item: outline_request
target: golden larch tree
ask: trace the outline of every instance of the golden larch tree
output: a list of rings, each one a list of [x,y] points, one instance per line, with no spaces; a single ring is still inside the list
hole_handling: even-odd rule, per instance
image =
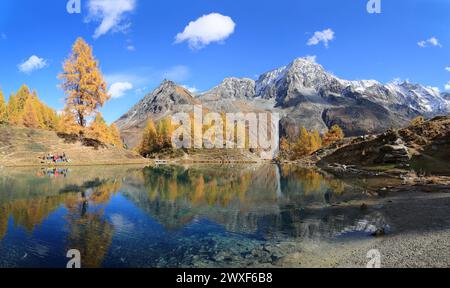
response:
[[[282,137],[280,140],[280,156],[281,158],[290,159],[291,157],[291,152],[292,154],[291,148],[291,144],[286,137]]]
[[[17,102],[16,97],[14,94],[11,94],[9,99],[7,107],[8,119],[9,124],[14,125],[18,125],[20,121],[20,111],[19,111]]]
[[[425,123],[425,118],[422,116],[417,116],[417,117],[413,119],[410,123],[411,126],[416,126],[421,125]]]
[[[318,150],[322,147],[322,140],[319,131],[315,130],[311,132],[307,131],[305,127],[301,127],[299,137],[293,148],[293,154],[294,158],[300,158],[305,156],[310,155]]]
[[[35,102],[33,98],[28,98],[26,102],[25,102],[23,114],[21,121],[21,125],[22,125],[28,128],[41,128],[41,126],[36,108]]]
[[[30,92],[30,89],[26,85],[22,85],[18,92],[10,96],[6,109],[6,115],[0,115],[0,121],[7,122],[12,125],[22,126],[32,128],[38,128],[56,131],[59,124],[59,120],[56,111],[41,102],[36,91]]]
[[[305,127],[301,127],[299,137],[293,148],[294,152],[294,157],[299,158],[308,154],[310,144],[309,142],[310,138],[309,137],[309,133],[306,129]]]
[[[121,139],[121,135],[119,130],[115,124],[111,124],[109,128],[111,140],[111,144],[112,144],[118,147],[123,147],[123,143]]]
[[[79,134],[81,126],[78,125],[74,114],[67,110],[67,107],[62,113],[60,117],[60,123],[59,121],[58,131],[61,132],[68,134]]]
[[[340,127],[339,125],[333,125],[330,130],[326,132],[323,136],[323,140],[322,141],[324,146],[328,146],[333,144],[343,139],[344,139],[345,136],[343,131]]]
[[[94,58],[92,49],[82,38],[78,38],[73,46],[71,55],[65,62],[63,66],[64,72],[58,76],[65,82],[62,85],[66,95],[66,111],[73,114],[82,131],[87,125],[88,121],[106,101],[110,99],[110,95],[107,92],[107,86],[104,80],[101,72],[99,68],[99,62]]]
[[[156,148],[161,149],[168,148],[172,147],[172,137],[173,131],[172,122],[170,118],[171,117],[167,117],[158,122],[157,129],[157,135],[158,143],[157,141],[158,147]]]
[[[29,86],[23,85],[22,85],[16,94],[16,110],[20,112],[23,112],[27,100],[33,96],[28,87]]]
[[[149,154],[153,153],[157,148],[158,137],[156,129],[154,123],[151,119],[149,119],[146,126],[145,131],[144,129],[142,140],[140,145],[138,149],[140,151],[138,151],[141,155],[146,156]]]
[[[60,123],[60,119],[56,111],[51,108],[44,105],[42,105],[41,108],[41,112],[43,116],[44,125],[44,129],[45,128],[49,130],[58,131]]]
[[[7,108],[6,104],[2,90],[0,90],[0,124],[8,122],[7,121]]]
[[[108,126],[101,113],[99,111],[89,127],[88,133],[87,133],[90,138],[95,139],[104,143],[110,143],[110,131]]]
[[[315,152],[321,148],[322,148],[322,139],[318,130],[313,130],[315,131],[311,132],[310,136],[312,139],[312,146],[311,148],[312,152]]]

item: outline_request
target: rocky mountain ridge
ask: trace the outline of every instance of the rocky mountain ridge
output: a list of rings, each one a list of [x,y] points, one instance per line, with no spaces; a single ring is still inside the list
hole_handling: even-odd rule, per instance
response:
[[[374,80],[365,80],[353,81],[341,79],[328,72],[320,65],[306,58],[298,58],[288,65],[262,74],[257,80],[246,78],[226,78],[217,86],[206,92],[196,95],[170,81],[164,81],[159,87],[149,94],[116,122],[124,137],[125,141],[132,148],[139,142],[139,131],[144,127],[148,117],[157,120],[180,111],[192,110],[192,104],[201,104],[210,111],[225,112],[248,112],[267,111],[280,113],[282,133],[290,137],[297,137],[299,126],[324,131],[335,124],[340,125],[348,136],[354,136],[372,133],[381,133],[392,127],[401,127],[420,114],[430,118],[439,115],[446,115],[450,113],[450,96],[446,93],[441,93],[437,89],[407,82],[383,84]]]

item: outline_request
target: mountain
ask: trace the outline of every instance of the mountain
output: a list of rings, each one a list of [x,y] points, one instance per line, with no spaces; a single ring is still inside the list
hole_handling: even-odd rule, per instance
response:
[[[321,93],[326,92],[338,94],[347,86],[337,78],[325,71],[323,67],[307,59],[299,58],[287,66],[268,72],[260,76],[256,83],[256,87],[255,96],[267,99],[275,99],[278,105],[285,107],[293,106],[300,101],[305,100],[309,97],[313,97]]]
[[[212,101],[210,100],[233,99],[252,99],[255,95],[255,81],[251,79],[245,78],[226,78],[220,85],[207,92],[202,95],[202,99]]]
[[[437,114],[449,111],[449,104],[444,98],[442,94],[435,88],[425,87],[419,84],[412,84],[407,82],[399,83],[390,83],[385,85],[375,80],[349,81],[338,78],[330,73],[326,72],[322,66],[303,58],[299,58],[289,65],[269,72],[262,75],[256,82],[256,87],[255,96],[265,98],[275,98],[279,105],[288,106],[292,106],[309,95],[320,95],[323,99],[327,96],[345,96],[345,91],[353,90],[361,94],[362,97],[375,103],[380,104],[395,111],[400,106],[412,109],[421,114]]]
[[[401,127],[418,115],[429,117],[450,113],[450,101],[448,93],[440,93],[437,89],[407,82],[383,84],[374,80],[349,81],[341,79],[328,72],[320,65],[306,58],[298,58],[288,65],[262,74],[256,81],[248,78],[227,78],[219,85],[204,93],[194,96],[188,91],[170,81],[166,81],[152,93],[148,95],[116,122],[127,143],[132,147],[136,144],[136,134],[143,126],[148,117],[158,120],[164,116],[188,109],[193,103],[202,104],[207,110],[222,112],[248,112],[269,111],[281,113],[281,133],[294,138],[298,133],[300,126],[323,131],[335,124],[339,124],[350,137],[370,133],[380,133],[392,127]]]
[[[151,93],[147,95],[129,111],[119,119],[115,123],[119,129],[126,145],[130,148],[136,147],[140,142],[142,131],[146,125],[148,119],[159,120],[174,113],[185,111],[191,111],[193,105],[200,104],[199,100],[195,99],[189,91],[171,81],[165,80],[160,86]]]

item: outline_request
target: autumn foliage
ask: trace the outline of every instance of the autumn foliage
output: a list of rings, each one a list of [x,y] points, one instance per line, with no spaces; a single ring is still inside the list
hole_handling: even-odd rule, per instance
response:
[[[36,92],[31,92],[29,88],[25,85],[23,85],[16,94],[12,94],[9,99],[8,103],[6,103],[2,92],[0,90],[0,123],[30,128],[51,130],[56,131],[59,129],[60,120],[55,110],[47,106],[40,101]]]
[[[172,135],[174,129],[170,118],[164,118],[158,122],[156,126],[152,120],[148,120],[146,128],[144,130],[142,140],[138,148],[139,153],[144,156],[148,156],[154,153],[160,152],[164,150],[172,149]]]
[[[90,116],[91,117],[111,98],[107,91],[107,87],[100,70],[98,61],[94,58],[92,49],[82,38],[78,38],[73,46],[71,54],[64,64],[63,67],[64,72],[58,76],[64,81],[62,85],[66,95],[66,111],[74,115],[75,119],[79,126],[86,127]]]
[[[107,91],[107,86],[99,67],[99,63],[94,57],[92,49],[82,38],[78,38],[72,48],[72,53],[63,65],[64,72],[58,76],[64,81],[62,85],[66,95],[64,112],[62,116],[61,131],[68,134],[78,134],[90,138],[95,139],[101,142],[118,146],[123,146],[118,128],[113,124],[109,127],[98,110],[111,98]]]
[[[101,142],[106,143],[113,144],[117,146],[121,146],[123,145],[120,137],[120,133],[116,126],[113,124],[109,127],[106,122],[103,118],[101,113],[99,112],[96,116],[94,120],[88,128],[86,135],[90,138],[95,139]]]
[[[423,116],[419,116],[415,118],[410,122],[411,127],[412,126],[416,126],[421,125],[425,123],[425,118]]]
[[[301,127],[300,131],[300,135],[296,141],[290,141],[286,138],[281,138],[280,143],[281,157],[292,160],[298,159],[302,157],[310,155],[322,148],[332,145],[341,140],[345,137],[344,133],[338,125],[334,125],[331,129],[327,131],[322,135],[316,130],[312,131],[308,131],[305,127]]]
[[[0,89],[0,124],[7,123],[8,121],[8,112],[7,114],[8,109],[2,92]]]
[[[23,85],[16,94],[11,94],[7,103],[2,91],[0,89],[0,124],[7,124],[15,126],[55,131],[67,134],[74,134],[97,140],[101,142],[118,146],[123,146],[119,130],[113,123],[109,127],[98,110],[111,98],[106,91],[106,84],[98,66],[98,62],[92,54],[92,48],[80,37],[73,46],[72,53],[63,66],[64,72],[58,76],[64,80],[62,86],[66,95],[66,105],[60,115],[53,109],[41,102],[36,92]]]
[[[323,136],[323,145],[325,146],[329,146],[341,140],[345,137],[343,130],[337,125],[333,125],[330,130],[327,131]]]

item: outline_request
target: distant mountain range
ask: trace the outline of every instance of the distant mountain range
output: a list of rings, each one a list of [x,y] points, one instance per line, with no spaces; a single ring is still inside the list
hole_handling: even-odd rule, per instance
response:
[[[427,117],[450,114],[450,94],[441,92],[434,88],[408,82],[383,84],[374,80],[349,81],[341,79],[328,72],[320,65],[305,58],[298,58],[288,65],[263,74],[256,81],[248,78],[225,78],[221,84],[206,92],[196,95],[170,81],[165,80],[159,87],[145,97],[128,112],[115,122],[129,147],[135,147],[139,142],[142,129],[149,118],[156,121],[171,114],[182,111],[191,111],[193,104],[201,104],[210,111],[237,112],[270,111],[279,112],[281,116],[281,130],[284,135],[295,137],[298,133],[300,125],[310,129],[317,129],[322,132],[335,124],[341,125],[347,135],[352,136],[382,132],[390,128],[403,126],[413,118],[419,115]]]

